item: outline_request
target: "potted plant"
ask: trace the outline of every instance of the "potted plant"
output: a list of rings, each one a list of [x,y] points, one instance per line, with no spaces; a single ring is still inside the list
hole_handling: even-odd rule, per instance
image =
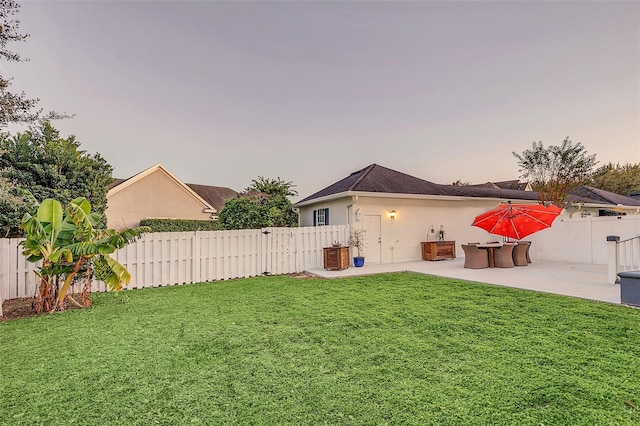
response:
[[[364,264],[364,258],[361,254],[361,251],[364,247],[366,230],[360,229],[352,229],[350,235],[349,245],[357,249],[357,255],[353,259],[355,267],[362,267]]]

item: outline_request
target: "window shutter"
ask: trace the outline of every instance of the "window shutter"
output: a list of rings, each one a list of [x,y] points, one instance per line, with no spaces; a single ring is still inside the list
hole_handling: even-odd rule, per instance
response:
[[[313,226],[316,226],[317,220],[317,210],[313,210]]]
[[[324,212],[324,216],[325,225],[329,225],[330,224],[329,219],[329,210],[327,207]]]

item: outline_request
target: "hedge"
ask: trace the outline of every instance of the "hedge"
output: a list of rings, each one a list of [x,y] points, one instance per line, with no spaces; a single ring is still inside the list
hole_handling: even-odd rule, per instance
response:
[[[217,220],[194,220],[172,219],[144,219],[140,221],[140,226],[148,226],[151,228],[151,232],[173,232],[196,231],[212,231],[221,230],[222,228]]]

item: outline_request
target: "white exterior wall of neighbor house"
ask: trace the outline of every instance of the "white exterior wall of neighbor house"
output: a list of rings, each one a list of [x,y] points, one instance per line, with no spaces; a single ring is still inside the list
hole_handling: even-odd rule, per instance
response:
[[[160,218],[210,220],[210,214],[203,211],[205,206],[186,191],[182,186],[161,170],[156,171],[142,178],[133,184],[108,196],[108,206],[105,212],[109,228],[118,228],[138,226],[142,218]]]

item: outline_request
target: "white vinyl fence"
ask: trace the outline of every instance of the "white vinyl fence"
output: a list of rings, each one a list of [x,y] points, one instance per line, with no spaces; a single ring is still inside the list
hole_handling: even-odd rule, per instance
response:
[[[115,253],[114,257],[128,269],[132,276],[131,282],[126,288],[145,288],[267,275],[290,274],[323,267],[323,247],[330,246],[335,240],[345,244],[348,240],[348,227],[344,225],[332,226],[292,228],[268,228],[256,230],[212,231],[157,233],[145,234],[142,238]],[[36,266],[26,261],[19,244],[21,239],[0,239],[0,300],[22,297],[32,297],[39,281],[35,273]],[[105,284],[96,281],[93,285],[93,291],[106,291]]]
[[[525,239],[533,241],[532,248],[535,252],[535,259],[556,261],[607,265],[609,261],[608,255],[607,236],[619,236],[621,240],[626,240],[640,235],[640,215],[629,215],[613,217],[560,218],[555,221],[550,229],[533,234]]]

